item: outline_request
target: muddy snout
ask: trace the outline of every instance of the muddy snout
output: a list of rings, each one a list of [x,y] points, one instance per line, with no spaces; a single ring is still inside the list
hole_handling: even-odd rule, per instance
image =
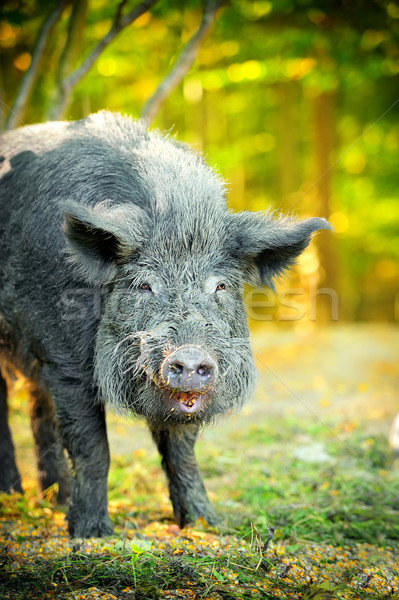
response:
[[[184,345],[179,348],[166,357],[161,367],[161,376],[164,383],[174,390],[188,392],[204,392],[213,386],[217,378],[218,370],[216,363],[205,350],[199,346],[193,345]]]

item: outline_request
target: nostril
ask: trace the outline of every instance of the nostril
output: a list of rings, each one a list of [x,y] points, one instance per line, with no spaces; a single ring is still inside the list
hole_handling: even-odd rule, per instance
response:
[[[198,374],[202,376],[206,376],[209,377],[211,372],[211,367],[207,365],[203,364],[202,364],[198,367],[197,372]]]
[[[184,367],[181,363],[175,362],[168,365],[168,367],[169,371],[175,374],[180,374],[183,372],[184,368]]]
[[[185,392],[193,391],[203,393],[212,387],[217,378],[218,372],[218,368],[216,363],[210,355],[200,347],[193,345],[186,345],[180,347],[167,356],[161,366],[161,380],[164,385],[173,390],[179,390]]]

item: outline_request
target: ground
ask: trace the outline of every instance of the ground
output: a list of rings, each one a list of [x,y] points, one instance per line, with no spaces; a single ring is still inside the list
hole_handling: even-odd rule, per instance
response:
[[[173,520],[165,482],[151,438],[142,424],[110,415],[109,426],[112,462],[109,484],[110,512],[116,526],[115,537],[105,540],[68,540],[62,507],[56,506],[51,488],[42,499],[37,492],[31,438],[26,413],[24,390],[16,388],[12,403],[11,416],[25,492],[24,498],[1,495],[0,597],[12,599],[39,598],[91,599],[190,598],[299,598],[320,600],[330,598],[399,598],[399,460],[387,443],[392,419],[399,409],[398,386],[398,328],[390,325],[337,325],[319,329],[301,324],[283,329],[266,323],[254,333],[253,344],[260,374],[256,397],[238,414],[203,432],[196,451],[209,494],[221,517],[220,529],[211,529],[203,521],[179,532]]]

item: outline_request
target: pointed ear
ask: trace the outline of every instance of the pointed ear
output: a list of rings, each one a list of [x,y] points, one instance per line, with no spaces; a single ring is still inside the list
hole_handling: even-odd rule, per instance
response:
[[[86,207],[76,202],[68,201],[65,212],[64,230],[67,240],[67,251],[71,260],[77,268],[81,276],[92,284],[100,284],[110,280],[115,274],[119,265],[128,261],[138,249],[143,241],[141,232],[145,231],[144,222],[147,218],[144,212],[135,205],[112,205],[107,201],[101,202],[93,208]]]
[[[239,213],[232,214],[235,246],[232,252],[242,260],[246,280],[254,285],[266,285],[275,290],[273,279],[281,276],[285,270],[294,264],[296,259],[308,245],[314,232],[321,229],[334,229],[324,218],[311,218],[301,221],[296,221],[287,217],[276,217],[274,213],[256,213],[244,211]]]

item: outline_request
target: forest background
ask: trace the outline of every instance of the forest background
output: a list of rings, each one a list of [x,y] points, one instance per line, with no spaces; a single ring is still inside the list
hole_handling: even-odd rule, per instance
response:
[[[169,131],[204,154],[228,181],[228,202],[232,209],[264,210],[269,207],[302,216],[318,215],[330,219],[336,235],[321,234],[274,298],[269,292],[251,297],[251,325],[263,320],[294,321],[297,328],[311,321],[396,321],[399,317],[399,204],[397,200],[399,130],[398,61],[399,5],[391,1],[380,2],[301,0],[212,2],[160,0],[135,3],[100,0],[57,2],[41,1],[5,1],[0,11],[0,77],[1,97],[0,126],[4,129],[54,118],[78,119],[103,107],[138,117],[149,111],[148,101],[196,36],[199,47],[192,48],[194,63],[180,65],[182,77],[151,114],[152,125]],[[136,20],[121,29],[82,77],[72,78],[97,43],[136,9]]]

